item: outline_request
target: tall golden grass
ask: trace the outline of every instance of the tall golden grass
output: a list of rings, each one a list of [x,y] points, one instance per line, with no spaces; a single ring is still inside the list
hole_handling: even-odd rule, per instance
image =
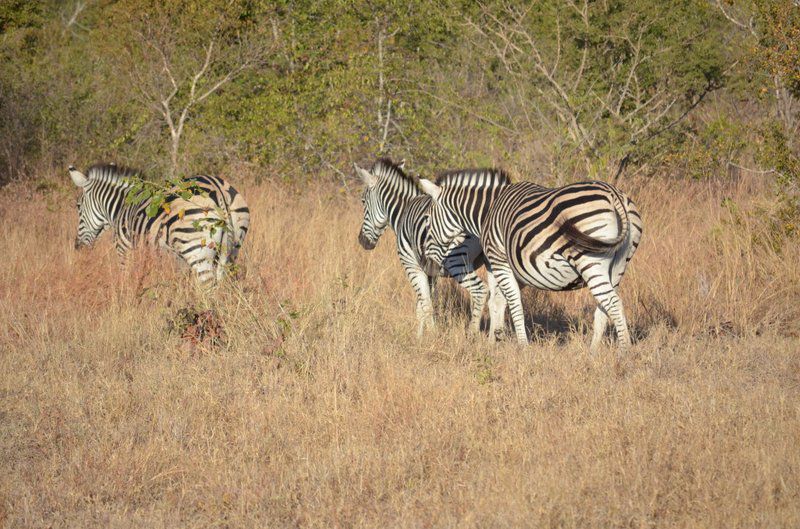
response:
[[[144,251],[121,268],[109,242],[82,253],[71,249],[77,220],[67,176],[57,175],[64,188],[45,194],[19,186],[0,190],[0,304],[0,519],[9,527],[545,527],[800,527],[800,247],[777,237],[769,219],[769,194],[756,186],[660,181],[621,182],[620,186],[637,201],[645,221],[644,240],[623,283],[622,294],[638,343],[619,363],[611,343],[595,356],[586,347],[592,304],[589,293],[526,294],[526,308],[534,328],[532,345],[519,347],[510,340],[495,346],[466,334],[466,300],[457,287],[442,280],[437,303],[438,331],[416,340],[413,294],[395,257],[393,235],[387,234],[373,253],[363,252],[355,242],[362,212],[356,196],[325,186],[291,187],[234,180],[252,207],[252,226],[241,257],[241,279],[210,292],[199,292],[186,272]],[[187,307],[213,310],[225,329],[218,345],[184,339],[169,322]]]

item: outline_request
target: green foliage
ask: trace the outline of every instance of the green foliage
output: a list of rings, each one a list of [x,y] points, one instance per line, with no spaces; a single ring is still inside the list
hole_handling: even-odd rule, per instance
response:
[[[664,161],[684,175],[694,179],[707,179],[727,176],[731,163],[735,163],[745,151],[748,145],[746,134],[741,122],[733,119],[729,116],[719,116],[709,122],[697,127],[682,140],[672,152],[665,156]]]
[[[780,174],[778,182],[782,187],[787,188],[796,185],[800,180],[800,158],[789,149],[789,140],[780,124],[774,121],[766,124],[759,133],[763,141],[758,150],[758,159],[764,165],[773,169]]]
[[[474,360],[475,364],[475,377],[479,385],[485,385],[496,381],[500,379],[495,375],[493,370],[494,366],[493,358],[489,355],[485,354],[475,356]]]
[[[795,236],[800,235],[800,158],[789,148],[789,140],[786,136],[781,125],[776,122],[771,122],[764,127],[761,132],[762,141],[758,150],[758,159],[763,166],[770,167],[777,176],[776,180],[778,191],[779,208],[776,213],[774,225],[775,231],[785,235]]]
[[[531,4],[498,2],[488,5],[472,24],[485,48],[485,62],[496,61],[497,68],[493,71],[497,88],[509,98],[517,94],[518,118],[512,116],[507,126],[514,130],[544,124],[558,137],[556,162],[567,170],[582,157],[584,167],[592,174],[597,161],[618,159],[627,154],[640,158],[647,156],[651,140],[674,126],[710,91],[723,85],[726,58],[718,42],[725,28],[713,11],[705,4],[688,0],[617,2],[570,2],[563,0],[548,0]],[[527,107],[533,102],[539,119],[532,121]]]
[[[176,178],[158,182],[150,181],[138,176],[126,178],[126,183],[129,187],[125,199],[127,204],[143,204],[147,202],[145,212],[148,217],[153,218],[163,213],[170,214],[176,206],[174,202],[180,200],[191,203],[198,197],[205,199],[202,203],[196,203],[197,207],[207,208],[209,196],[207,192],[198,187],[194,181]],[[208,231],[209,235],[214,236],[218,231],[232,232],[227,211],[216,205],[213,209],[215,214],[201,219],[194,219],[191,226],[195,229]],[[173,213],[182,218],[183,214],[183,208]]]
[[[125,0],[89,3],[80,11],[77,2],[8,0],[0,6],[0,168],[0,182],[32,173],[31,166],[85,165],[103,159],[125,162],[155,175],[170,175],[174,157],[179,174],[218,171],[237,161],[270,168],[289,180],[315,178],[319,173],[349,175],[351,163],[382,155],[407,158],[416,171],[427,173],[449,166],[501,164],[542,180],[604,176],[626,155],[633,166],[680,166],[684,174],[705,178],[724,172],[728,162],[751,151],[774,102],[763,81],[779,74],[796,96],[798,10],[790,0],[725,0],[731,15],[754,20],[759,38],[729,21],[713,3],[699,0],[647,0],[587,2],[581,0],[491,1],[481,4],[460,0],[276,0]],[[267,50],[221,88],[189,110],[177,148],[163,112],[163,101],[174,87],[165,72],[166,60],[175,80],[173,120],[191,100],[192,77],[201,70],[210,41],[215,43],[213,58],[196,85],[198,93],[210,88],[257,49]],[[695,120],[690,117],[704,110],[710,92],[727,101],[747,101],[756,106],[751,116],[729,111]],[[796,118],[793,110],[782,114],[788,150],[795,157],[797,148],[787,124]]]
[[[33,2],[26,0],[4,0],[0,5],[0,33],[4,33],[9,30],[21,28],[34,27],[41,25],[43,18],[43,13],[42,4],[38,2]]]
[[[758,0],[756,4],[761,23],[760,40],[757,55],[769,73],[782,80],[783,84],[791,91],[794,96],[800,96],[800,9],[797,4],[791,0]]]

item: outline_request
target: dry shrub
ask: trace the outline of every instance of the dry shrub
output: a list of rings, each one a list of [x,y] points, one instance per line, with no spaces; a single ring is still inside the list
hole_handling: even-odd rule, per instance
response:
[[[362,213],[356,198],[324,186],[294,189],[272,184],[240,184],[253,211],[253,223],[241,257],[242,278],[209,291],[199,289],[181,267],[142,252],[121,268],[108,241],[79,254],[72,249],[76,218],[69,190],[56,201],[35,194],[23,201],[11,190],[0,192],[0,229],[5,259],[0,271],[0,469],[0,515],[9,527],[401,526],[717,527],[800,526],[800,405],[800,364],[797,354],[798,273],[797,244],[762,244],[764,190],[661,180],[620,184],[640,204],[646,234],[621,292],[640,342],[618,367],[610,347],[594,357],[586,351],[592,304],[587,292],[545,294],[526,290],[526,307],[535,342],[524,349],[510,340],[495,347],[467,334],[465,294],[446,280],[439,283],[439,331],[416,340],[413,295],[396,258],[393,237],[388,233],[373,252],[363,252],[355,241]],[[200,355],[166,325],[183,306],[214,315],[224,323],[225,340]],[[202,337],[209,327],[192,315],[193,336]]]
[[[729,328],[738,333],[764,332],[767,328],[789,335],[797,335],[800,309],[795,301],[800,298],[800,245],[790,238],[777,238],[766,212],[775,205],[768,202],[769,192],[754,193],[752,188],[758,186],[744,182],[723,187],[718,183],[681,182],[656,182],[638,186],[632,194],[640,205],[644,216],[646,240],[635,258],[636,271],[644,271],[644,275],[637,274],[631,282],[632,299],[644,309],[654,304],[671,317],[681,329],[693,333]],[[641,312],[640,307],[634,307],[637,318]]]
[[[226,336],[223,322],[214,310],[207,310],[199,311],[193,307],[185,307],[178,310],[173,319],[168,322],[169,331],[177,334],[193,349],[207,350],[222,346],[226,340]]]

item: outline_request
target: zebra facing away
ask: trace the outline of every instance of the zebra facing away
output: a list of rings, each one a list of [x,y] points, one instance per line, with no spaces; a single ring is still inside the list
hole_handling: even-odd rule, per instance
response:
[[[369,250],[374,249],[387,226],[392,228],[396,235],[398,256],[417,297],[418,336],[422,334],[425,327],[434,327],[431,291],[436,278],[440,273],[453,278],[470,293],[471,307],[470,331],[478,332],[487,292],[485,284],[475,273],[475,267],[482,264],[482,252],[477,237],[460,237],[435,266],[425,258],[423,250],[428,231],[428,211],[432,203],[431,199],[418,189],[416,181],[403,172],[403,163],[397,164],[388,159],[378,159],[368,171],[355,164],[355,170],[365,187],[362,197],[364,216],[358,239],[363,248]]]
[[[463,231],[480,237],[490,271],[488,279],[490,291],[489,311],[493,329],[504,318],[505,304],[509,305],[517,339],[521,344],[528,341],[520,295],[520,284],[553,291],[571,290],[587,286],[598,304],[595,311],[591,349],[597,350],[610,318],[614,324],[621,351],[630,347],[630,337],[621,300],[616,290],[642,236],[642,220],[633,202],[610,184],[596,181],[577,183],[558,188],[547,188],[528,182],[512,184],[505,174],[495,171],[477,170],[444,174],[435,183],[422,179],[420,185],[435,201],[431,208],[430,232],[425,250],[428,258],[437,263],[452,242]]]
[[[189,265],[201,282],[221,278],[236,258],[249,226],[249,209],[241,194],[221,177],[198,175],[184,178],[192,195],[188,198],[175,194],[167,196],[165,203],[152,218],[146,212],[151,199],[130,204],[127,199],[132,187],[131,179],[140,174],[135,170],[110,164],[91,166],[85,175],[70,165],[69,173],[74,184],[82,190],[77,206],[79,213],[78,233],[75,242],[75,249],[91,245],[105,229],[112,230],[117,251],[122,259],[134,245],[142,242],[174,252]]]

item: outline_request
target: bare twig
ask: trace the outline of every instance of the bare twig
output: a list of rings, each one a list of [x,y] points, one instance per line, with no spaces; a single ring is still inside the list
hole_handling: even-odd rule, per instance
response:
[[[384,151],[388,135],[390,120],[391,122],[391,115],[392,101],[390,98],[387,103],[387,110],[384,124],[383,128],[383,132],[379,148],[380,152]]]
[[[424,89],[419,88],[417,89],[408,89],[404,92],[414,93],[415,92],[424,94],[447,105],[458,109],[480,120],[490,124],[503,130],[510,133],[516,133],[516,131],[491,119],[476,112],[468,107],[446,99]]]
[[[384,23],[376,16],[375,23],[378,28],[377,44],[378,50],[378,91],[377,114],[377,124],[380,131],[382,128],[382,138],[379,147],[379,152],[383,153],[386,144],[391,118],[391,112],[392,100],[386,96],[386,86],[384,58],[384,42],[394,37],[399,31],[399,27],[387,35]],[[384,100],[387,99],[386,108],[386,116],[383,115]]]
[[[754,38],[759,38],[756,29],[754,21],[754,17],[751,16],[747,24],[744,23],[738,20],[734,17],[725,9],[720,0],[714,0],[715,4],[721,12],[725,18],[738,27],[744,30],[749,32]]]
[[[216,36],[212,35],[203,47],[202,59],[196,70],[183,76],[179,74],[175,64],[178,56],[174,45],[168,39],[172,36],[165,27],[162,32],[148,27],[147,34],[142,31],[135,32],[142,44],[144,50],[153,50],[161,69],[150,70],[149,78],[142,74],[142,68],[133,67],[134,75],[137,79],[137,86],[147,105],[154,108],[167,127],[170,138],[170,147],[171,177],[175,176],[178,170],[181,141],[187,123],[197,106],[202,103],[243,72],[258,62],[265,51],[258,48],[236,58],[213,80],[212,66],[225,62],[220,53]],[[153,86],[152,94],[148,94],[143,86]],[[210,84],[204,90],[200,87],[207,82]]]
[[[79,18],[86,8],[88,4],[84,1],[77,1],[73,6],[72,14],[68,17],[64,14],[62,14],[62,21],[63,21],[65,30],[73,31],[73,26],[84,30],[88,29],[79,22]]]

